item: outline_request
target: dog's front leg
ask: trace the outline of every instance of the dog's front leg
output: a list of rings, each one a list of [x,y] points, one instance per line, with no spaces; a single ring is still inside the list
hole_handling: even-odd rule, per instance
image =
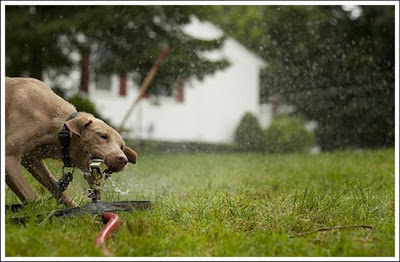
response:
[[[48,169],[42,159],[31,158],[25,157],[22,161],[23,166],[46,188],[52,193],[55,198],[58,193],[58,188],[56,183],[57,181]],[[78,206],[76,202],[65,192],[63,192],[60,199],[66,206],[70,207],[74,207]]]
[[[28,183],[22,173],[19,158],[14,156],[5,156],[6,172],[6,182],[7,184],[23,203],[35,201],[36,196],[34,191]]]

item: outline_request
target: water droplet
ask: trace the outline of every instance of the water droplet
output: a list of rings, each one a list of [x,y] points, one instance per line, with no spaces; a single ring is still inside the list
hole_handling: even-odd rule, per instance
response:
[[[34,6],[30,6],[29,9],[30,14],[35,14],[36,12],[36,7]]]
[[[123,191],[119,185],[110,177],[108,180],[110,180],[113,188],[114,190],[122,195],[125,195],[129,193],[130,191],[129,189],[125,191]]]
[[[135,28],[134,27],[134,22],[133,21],[129,21],[127,25],[129,29]]]

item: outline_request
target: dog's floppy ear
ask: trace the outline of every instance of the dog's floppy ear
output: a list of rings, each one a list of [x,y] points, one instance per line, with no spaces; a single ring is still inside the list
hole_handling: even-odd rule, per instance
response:
[[[126,146],[125,146],[123,150],[124,153],[127,157],[129,162],[134,163],[132,164],[136,164],[137,154],[135,151],[130,148]]]
[[[78,117],[80,118],[76,118],[69,120],[63,124],[69,129],[69,130],[75,134],[80,137],[82,132],[83,131],[85,127],[89,126],[92,122],[93,121],[85,117]]]

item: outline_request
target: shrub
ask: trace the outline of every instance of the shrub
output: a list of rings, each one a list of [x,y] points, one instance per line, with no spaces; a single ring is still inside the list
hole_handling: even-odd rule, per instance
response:
[[[264,132],[261,127],[257,119],[254,115],[250,113],[246,113],[242,118],[235,132],[234,136],[234,140],[239,147],[240,150],[244,150],[246,151],[250,150],[255,151],[260,151],[264,150]]]
[[[71,96],[68,101],[75,106],[78,112],[85,112],[93,114],[96,117],[101,119],[100,114],[97,110],[94,104],[88,99],[83,97],[76,94],[76,95]]]
[[[95,104],[88,99],[78,95],[79,94],[76,94],[69,98],[68,101],[75,106],[77,111],[80,112],[85,112],[93,114],[94,117],[101,119],[106,123],[110,125],[110,121],[109,120],[104,118],[97,110]]]
[[[308,131],[305,127],[305,123],[303,119],[298,117],[290,116],[283,116],[275,118],[270,125],[265,131],[265,135],[266,151],[273,153],[279,153],[290,152],[307,151],[312,147],[314,143],[314,134],[312,131]]]

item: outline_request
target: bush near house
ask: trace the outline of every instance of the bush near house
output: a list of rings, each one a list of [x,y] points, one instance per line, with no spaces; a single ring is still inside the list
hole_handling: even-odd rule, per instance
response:
[[[250,113],[246,113],[241,120],[234,134],[234,143],[223,143],[225,144],[214,143],[187,141],[178,142],[153,140],[139,140],[125,139],[126,143],[137,150],[142,152],[153,153],[169,153],[210,152],[217,153],[252,152],[250,151],[259,152],[277,153],[296,152],[307,152],[314,144],[314,132],[306,130],[303,118],[292,116],[281,116],[274,119],[268,128],[263,130],[255,116]]]
[[[293,152],[300,151],[304,152],[308,150],[313,146],[314,142],[314,133],[306,129],[304,120],[302,118],[291,116],[281,116],[274,119],[270,125],[265,131],[265,137],[266,149],[268,152],[275,153]]]
[[[314,133],[306,129],[304,120],[302,118],[293,116],[280,116],[273,120],[269,127],[265,130],[262,129],[256,117],[250,113],[246,113],[241,120],[239,125],[235,133],[235,142],[240,150],[249,151],[262,151],[272,153],[297,152],[304,152],[310,149],[314,143]]]
[[[265,137],[264,132],[259,123],[256,117],[251,113],[247,112],[242,118],[235,132],[234,137],[234,142],[238,145],[239,149],[246,151],[265,151]]]
[[[101,118],[100,114],[97,110],[94,103],[92,102],[88,99],[76,94],[69,98],[68,101],[69,102],[75,106],[78,112],[85,112],[93,114],[93,116],[100,118]]]
[[[77,111],[80,112],[86,112],[92,114],[93,114],[93,116],[102,120],[109,125],[110,125],[109,121],[102,116],[98,111],[96,108],[95,104],[88,99],[84,97],[77,94],[69,98],[68,101],[69,102],[75,106]]]

